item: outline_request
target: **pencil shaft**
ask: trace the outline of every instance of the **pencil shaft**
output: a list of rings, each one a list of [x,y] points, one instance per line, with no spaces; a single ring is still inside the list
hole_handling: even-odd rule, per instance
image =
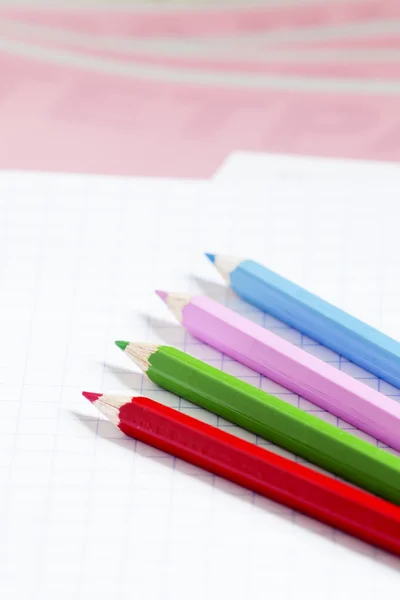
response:
[[[193,296],[182,311],[182,324],[190,334],[258,372],[280,384],[394,448],[400,452],[400,404],[286,341],[213,300],[204,296]]]
[[[133,437],[281,503],[396,554],[400,555],[400,509],[369,494],[265,450],[147,398],[139,397],[128,401],[119,411],[119,429]]]
[[[169,346],[161,346],[148,357],[147,376],[157,384],[284,448],[392,502],[400,505],[400,459],[287,403],[198,360],[183,352]]]
[[[400,388],[400,343],[306,290],[253,261],[247,260],[240,263],[230,274],[230,285],[237,294],[251,304],[272,315],[381,378],[395,386]]]

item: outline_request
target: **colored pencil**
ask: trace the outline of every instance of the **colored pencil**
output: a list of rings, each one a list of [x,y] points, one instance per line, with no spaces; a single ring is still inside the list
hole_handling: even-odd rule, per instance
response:
[[[196,338],[271,379],[399,451],[400,451],[400,403],[393,400],[263,328],[208,297],[183,294],[173,294],[161,291],[157,291],[172,313],[188,332]]]
[[[377,376],[395,386],[400,388],[400,343],[365,323],[254,261],[218,255],[207,254],[223,278],[238,295],[249,303],[270,314],[306,335],[312,338]]]
[[[250,443],[145,397],[127,397],[116,395],[105,395],[83,392],[84,396],[88,399],[121,431],[130,436],[272,499],[392,553],[400,556],[400,509],[393,505],[370,494],[270,452]]]
[[[252,432],[375,494],[400,505],[400,459],[360,439],[253,386],[215,368],[175,348],[144,343],[135,344],[118,340],[117,346],[142,369],[153,382],[170,391]]]

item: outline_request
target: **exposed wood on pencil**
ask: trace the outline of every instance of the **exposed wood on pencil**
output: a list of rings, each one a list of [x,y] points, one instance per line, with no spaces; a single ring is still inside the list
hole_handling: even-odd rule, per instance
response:
[[[210,254],[206,253],[207,258],[213,263],[219,273],[223,278],[229,285],[230,273],[236,269],[245,259],[226,255],[220,255]]]
[[[149,343],[131,343],[124,341],[117,341],[116,344],[119,347],[132,359],[143,372],[147,372],[149,365],[148,359],[151,355],[157,351],[158,347],[157,345]]]
[[[165,292],[160,290],[156,290],[157,295],[164,301],[171,312],[179,323],[182,323],[183,314],[183,310],[186,305],[190,302],[191,296],[190,294],[179,293],[173,294],[169,294]]]

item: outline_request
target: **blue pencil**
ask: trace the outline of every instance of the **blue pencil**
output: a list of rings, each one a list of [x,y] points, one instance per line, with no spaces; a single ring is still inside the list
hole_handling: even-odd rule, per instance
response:
[[[356,318],[254,261],[219,255],[206,254],[232,289],[243,299],[338,353],[377,376],[395,386],[400,388],[400,343]]]

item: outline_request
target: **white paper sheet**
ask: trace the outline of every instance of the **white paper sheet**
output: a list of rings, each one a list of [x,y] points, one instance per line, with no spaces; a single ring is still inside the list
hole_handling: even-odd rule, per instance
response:
[[[399,560],[225,481],[123,436],[81,396],[81,391],[140,392],[272,449],[269,444],[160,389],[143,377],[114,344],[115,339],[146,340],[174,344],[311,412],[314,406],[190,338],[174,320],[153,292],[154,288],[209,294],[313,353],[396,398],[400,392],[235,298],[224,286],[203,251],[251,256],[395,336],[400,336],[398,269],[399,254],[398,193],[382,194],[382,186],[366,185],[363,194],[339,193],[326,184],[302,189],[278,179],[270,188],[271,195],[256,187],[247,189],[246,198],[234,188],[193,183],[35,174],[0,174],[0,586],[2,598],[23,600],[104,599],[177,600],[206,598],[303,600],[372,599],[395,596],[399,588]],[[338,419],[319,411],[320,417],[336,423]]]
[[[230,154],[213,176],[213,182],[231,185],[243,183],[247,185],[251,182],[258,185],[268,185],[270,181],[279,178],[284,182],[290,181],[295,182],[324,182],[327,177],[331,178],[341,186],[344,181],[351,181],[355,184],[364,184],[364,182],[378,181],[400,183],[400,164],[387,162],[350,160],[338,158],[315,157],[300,155],[272,154],[260,152],[237,151]]]

